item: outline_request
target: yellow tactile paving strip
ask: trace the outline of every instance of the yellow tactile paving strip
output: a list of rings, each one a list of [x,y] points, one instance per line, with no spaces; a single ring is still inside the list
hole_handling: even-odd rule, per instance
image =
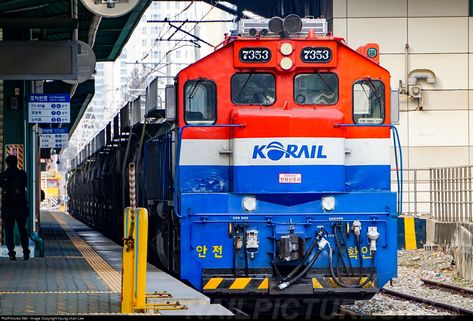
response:
[[[49,256],[48,254],[47,258],[49,259],[53,258],[51,259],[84,259],[84,257],[82,256]]]
[[[113,291],[0,291],[0,295],[7,294],[58,294],[114,294],[118,292]]]
[[[51,214],[56,221],[60,224],[66,234],[72,242],[92,268],[110,289],[115,293],[121,293],[121,277],[120,273],[115,270],[101,257],[94,251],[92,247],[87,244],[58,214],[51,212]]]

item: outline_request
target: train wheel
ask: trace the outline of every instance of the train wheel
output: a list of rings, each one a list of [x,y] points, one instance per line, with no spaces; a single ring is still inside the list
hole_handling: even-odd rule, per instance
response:
[[[150,239],[153,253],[154,253],[158,262],[158,266],[166,270],[170,269],[169,258],[168,245],[170,241],[168,228],[169,224],[168,217],[163,211],[163,202],[157,202],[153,208],[150,217]]]

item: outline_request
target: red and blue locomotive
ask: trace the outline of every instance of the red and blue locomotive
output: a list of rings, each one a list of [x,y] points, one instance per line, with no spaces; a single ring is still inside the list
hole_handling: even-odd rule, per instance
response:
[[[216,51],[184,69],[175,77],[175,85],[166,87],[166,109],[147,116],[163,120],[139,124],[136,135],[130,134],[127,142],[117,145],[125,153],[120,162],[137,162],[140,205],[149,209],[151,226],[150,235],[152,260],[205,293],[215,297],[242,296],[340,299],[346,302],[370,298],[392,278],[396,276],[397,256],[397,212],[399,203],[395,192],[391,192],[391,133],[398,135],[391,123],[390,73],[379,65],[378,45],[372,43],[353,51],[340,39],[327,34],[327,23],[322,19],[301,19],[294,15],[284,18],[241,20],[239,36],[229,35]],[[72,203],[71,213],[79,217],[81,200]],[[108,150],[97,157],[117,157]],[[71,193],[77,184],[72,174]],[[139,135],[143,130],[154,135]],[[396,143],[394,151],[401,152]]]

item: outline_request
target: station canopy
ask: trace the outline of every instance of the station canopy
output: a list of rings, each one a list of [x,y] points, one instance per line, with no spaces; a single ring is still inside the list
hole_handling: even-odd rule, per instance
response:
[[[0,28],[6,30],[28,29],[32,30],[32,36],[47,41],[72,40],[73,31],[77,26],[78,32],[78,39],[90,45],[93,49],[98,62],[109,61],[114,61],[119,55],[145,10],[153,0],[141,0],[137,6],[130,12],[123,16],[115,18],[98,17],[84,7],[80,0],[0,0]],[[65,92],[74,93],[71,99],[71,134],[94,94],[94,80],[92,79],[75,86],[60,81],[46,82],[44,86],[44,93],[61,93]],[[78,3],[77,19],[72,19],[71,3]],[[9,41],[8,34],[4,31],[4,39]]]

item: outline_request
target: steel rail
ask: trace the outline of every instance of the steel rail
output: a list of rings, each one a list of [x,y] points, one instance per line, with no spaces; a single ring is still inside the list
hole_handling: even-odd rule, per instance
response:
[[[421,281],[425,284],[424,285],[432,286],[441,289],[441,290],[446,289],[451,290],[456,292],[460,292],[460,294],[462,294],[473,295],[473,288],[466,288],[454,285],[426,279],[422,278],[421,277]]]
[[[387,295],[396,297],[411,301],[413,301],[431,306],[433,307],[442,309],[463,315],[473,315],[473,310],[471,310],[452,305],[445,303],[424,298],[419,297],[404,293],[389,289],[382,288],[381,292]]]
[[[348,317],[366,316],[368,315],[366,314],[360,313],[350,309],[349,308],[339,307],[337,312],[336,315],[338,316],[345,317],[350,316]]]

